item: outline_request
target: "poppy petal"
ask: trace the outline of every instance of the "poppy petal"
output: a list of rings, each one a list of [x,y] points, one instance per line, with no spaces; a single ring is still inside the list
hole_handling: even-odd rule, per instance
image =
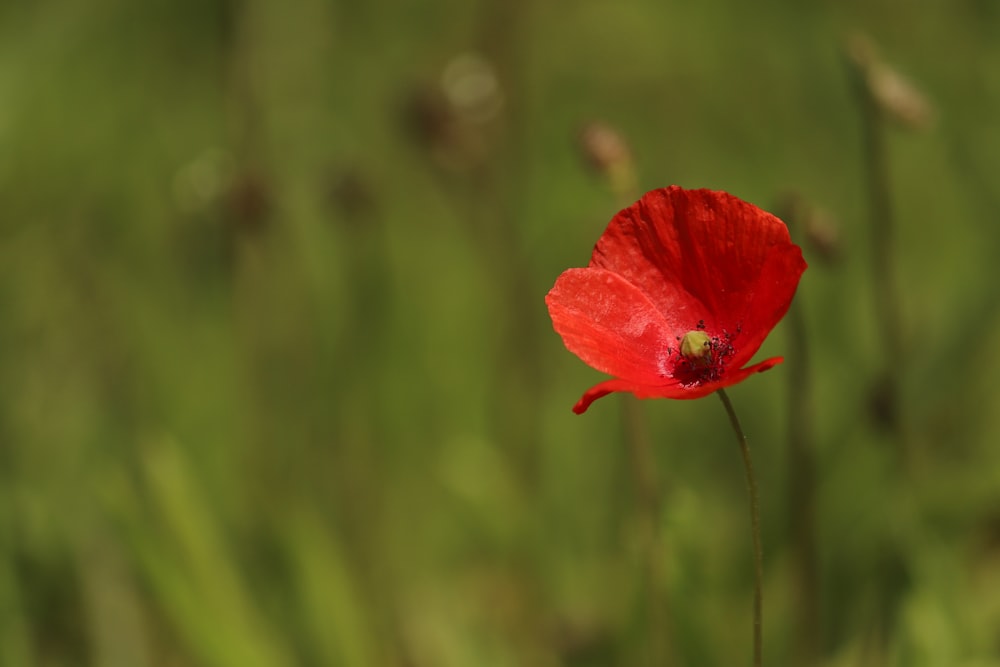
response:
[[[807,267],[797,246],[792,245],[790,250],[783,246],[774,248],[764,264],[761,271],[750,290],[744,295],[740,303],[732,308],[727,325],[730,331],[740,330],[739,340],[734,340],[736,352],[730,363],[739,366],[745,364],[754,356],[769,333],[785,315],[795,294],[800,277]]]
[[[614,379],[602,382],[588,389],[573,408],[573,413],[580,414],[586,411],[593,402],[611,393],[620,392],[628,392],[641,399],[659,398],[674,399],[694,399],[703,397],[718,390],[741,382],[752,374],[767,371],[783,361],[783,357],[773,357],[748,367],[732,371],[719,381],[690,387],[685,387],[676,382],[655,386],[641,385],[626,380]]]
[[[730,386],[738,384],[753,374],[764,372],[783,362],[783,357],[772,357],[753,365],[742,368],[735,368],[727,371],[725,375],[718,380],[710,382],[706,382],[687,386],[676,384],[670,387],[664,387],[662,391],[640,398],[657,397],[677,399],[695,399],[703,397]]]
[[[578,415],[584,413],[594,401],[607,395],[614,392],[633,392],[641,386],[627,381],[615,379],[602,382],[588,389],[580,399],[573,407],[573,412]]]
[[[676,343],[662,313],[644,293],[617,274],[602,269],[578,268],[565,271],[545,298],[554,328],[561,336],[567,348],[595,369],[640,385],[658,385],[668,375],[666,363],[669,356],[668,346]]]
[[[791,243],[787,228],[778,218],[725,192],[706,190],[687,190],[672,186],[650,192],[615,216],[596,245],[590,265],[614,271],[645,292],[664,313],[670,312],[677,300],[675,295],[679,288],[688,293],[690,302],[702,305],[699,310],[711,330],[734,326],[736,322],[720,321],[729,313],[747,306],[747,296],[766,298],[769,294],[753,289],[764,266],[774,250],[801,258],[801,251]],[[685,330],[692,328],[692,322],[684,325]]]
[[[791,242],[787,227],[778,218],[725,192],[683,189],[675,186],[650,192],[615,216],[595,246],[588,268],[564,271],[546,298],[553,324],[568,348],[592,367],[616,376],[589,389],[573,409],[580,414],[595,400],[612,392],[625,391],[642,398],[699,398],[782,362],[779,356],[743,368],[752,359],[771,330],[786,313],[806,266],[799,248]],[[704,331],[712,342],[713,355],[705,366],[693,365],[676,348],[684,335],[695,330]]]
[[[588,389],[572,409],[577,414],[582,414],[596,400],[614,392],[628,392],[641,399],[663,398],[674,399],[687,399],[700,397],[715,390],[714,389],[694,395],[691,389],[685,388],[675,381],[669,384],[650,386],[638,384],[624,380],[612,379],[600,383]],[[724,385],[720,383],[714,388],[719,388]]]

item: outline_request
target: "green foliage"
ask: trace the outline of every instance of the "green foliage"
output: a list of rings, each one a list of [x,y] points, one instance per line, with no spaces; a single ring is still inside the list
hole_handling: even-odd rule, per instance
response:
[[[695,3],[629,2],[325,2],[56,2],[0,6],[0,647],[2,665],[146,667],[645,665],[658,650],[665,665],[733,665],[749,660],[752,560],[739,455],[717,401],[641,404],[654,445],[659,494],[651,548],[616,397],[604,399],[579,418],[569,408],[598,376],[563,349],[547,318],[542,298],[562,269],[581,265],[619,202],[573,144],[585,121],[608,120],[630,141],[641,185],[721,188],[770,209],[790,190],[830,211],[839,223],[840,259],[826,264],[813,248],[798,297],[811,351],[818,574],[818,627],[804,628],[790,515],[787,396],[793,360],[730,391],[750,437],[763,495],[766,661],[792,665],[803,634],[818,636],[820,665],[1000,666],[1000,412],[997,290],[1000,57],[995,10],[987,2]],[[874,313],[860,115],[843,58],[843,35],[858,28],[877,40],[885,58],[919,83],[936,106],[936,123],[920,134],[892,128],[889,143],[904,340],[899,369],[906,446],[873,424],[869,398],[884,350]],[[790,356],[786,323],[760,352]]]

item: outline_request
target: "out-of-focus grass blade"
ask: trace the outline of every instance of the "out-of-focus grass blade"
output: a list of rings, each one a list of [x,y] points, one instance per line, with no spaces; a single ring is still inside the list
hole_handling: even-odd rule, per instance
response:
[[[154,664],[149,640],[148,617],[144,612],[145,601],[119,545],[111,535],[98,531],[79,556],[82,593],[85,603],[87,625],[93,663],[105,667],[149,667]]]
[[[164,525],[151,528],[139,546],[153,587],[168,616],[196,654],[207,664],[231,667],[280,667],[294,664],[289,652],[258,611],[251,583],[239,573],[239,565],[222,536],[215,506],[210,503],[174,444],[168,440],[153,446],[144,462],[152,499]]]
[[[12,555],[4,544],[0,549],[0,664],[12,667],[24,666],[36,664],[28,639],[29,626],[23,610],[20,592],[17,583]]]
[[[336,536],[330,533],[330,527],[311,513],[299,515],[289,522],[285,540],[296,575],[297,592],[300,597],[304,624],[324,664],[362,667],[386,663],[381,655],[371,617],[371,609],[358,587],[359,578],[352,569]]]

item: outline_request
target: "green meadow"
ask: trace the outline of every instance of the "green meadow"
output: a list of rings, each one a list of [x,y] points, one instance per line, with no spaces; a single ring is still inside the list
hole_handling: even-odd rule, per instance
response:
[[[765,569],[764,664],[776,666],[1000,667],[1000,6],[990,0],[685,2],[573,0],[17,1],[0,4],[0,665],[54,667],[705,667],[750,664],[753,572],[746,492],[738,448],[718,400],[642,401],[614,394],[577,417],[570,410],[585,389],[605,378],[565,349],[546,312],[544,296],[563,269],[584,265],[609,219],[628,202],[580,143],[597,121],[621,135],[637,193],[671,184],[725,190],[787,218],[809,264],[791,311],[758,352],[786,362],[728,390],[748,434],[761,493]],[[918,122],[865,106],[852,54],[862,34],[917,103]],[[898,331],[885,331],[886,308],[898,310]],[[880,251],[876,229],[892,232]]]

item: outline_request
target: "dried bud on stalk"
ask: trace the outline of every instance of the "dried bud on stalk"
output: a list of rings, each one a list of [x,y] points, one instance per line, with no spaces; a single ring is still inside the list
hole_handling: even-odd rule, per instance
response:
[[[473,124],[483,124],[492,120],[498,115],[504,104],[504,96],[495,70],[488,60],[476,53],[464,53],[452,59],[446,66],[441,75],[441,88],[453,109],[464,121]]]
[[[270,182],[258,171],[251,167],[247,167],[235,176],[227,195],[229,221],[235,233],[250,236],[261,233],[266,227],[274,207],[273,194]]]
[[[600,121],[592,121],[585,124],[579,132],[579,142],[584,156],[589,165],[601,174],[605,174],[617,165],[632,162],[632,156],[628,145],[620,133],[614,128],[608,124]]]
[[[788,226],[794,238],[808,247],[822,261],[829,264],[835,264],[840,258],[842,249],[838,220],[828,211],[813,204],[797,193],[791,192],[780,197],[774,209],[776,213]]]
[[[504,105],[504,96],[495,70],[485,58],[473,53],[466,53],[453,58],[444,68],[436,82],[426,81],[412,92],[405,108],[407,125],[413,137],[428,150],[431,156],[440,166],[457,171],[473,168],[485,163],[495,146],[497,123]]]
[[[376,189],[369,179],[357,165],[352,165],[339,168],[329,177],[328,194],[328,202],[343,218],[351,220],[359,220],[369,216],[376,210]]]
[[[824,261],[828,263],[835,263],[839,260],[842,248],[840,240],[839,225],[832,215],[823,209],[813,208],[806,219],[805,232],[805,244],[811,249]]]
[[[933,122],[934,111],[927,97],[909,80],[881,59],[873,42],[864,35],[855,34],[848,39],[846,49],[848,57],[862,77],[870,95],[878,107],[892,119],[907,129],[921,131],[928,129]]]
[[[588,165],[599,174],[608,180],[616,194],[623,199],[634,198],[637,187],[633,157],[630,147],[619,131],[610,125],[601,121],[592,121],[585,124],[579,132],[578,141],[583,156]]]

